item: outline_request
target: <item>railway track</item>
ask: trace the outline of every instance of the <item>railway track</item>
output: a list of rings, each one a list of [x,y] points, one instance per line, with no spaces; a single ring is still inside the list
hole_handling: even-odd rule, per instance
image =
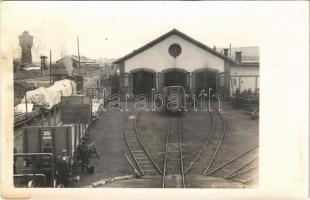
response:
[[[258,145],[255,146],[244,152],[227,162],[222,165],[212,170],[210,170],[222,142],[225,136],[226,127],[225,122],[220,112],[212,105],[213,111],[209,112],[211,118],[212,126],[209,136],[197,155],[195,156],[193,160],[185,170],[185,174],[189,173],[193,173],[205,175],[209,175],[226,179],[239,182],[245,184],[256,179],[252,176],[258,173]]]
[[[165,152],[163,172],[162,187],[165,188],[185,188],[185,177],[183,165],[182,139],[181,136],[181,127],[180,120],[171,120],[173,121],[168,124],[167,132],[166,147]]]
[[[223,139],[225,135],[226,128],[225,127],[225,122],[222,116],[218,110],[216,110],[215,106],[212,106],[213,110],[208,112],[210,113],[212,124],[212,128],[208,137],[198,153],[190,163],[188,167],[186,168],[185,173],[186,174],[190,172],[191,173],[200,174],[205,175],[206,173],[209,169],[212,164],[221,144]]]
[[[139,172],[142,176],[147,175],[151,175],[162,174],[162,172],[151,157],[147,150],[144,146],[142,142],[138,132],[137,123],[139,115],[140,112],[135,110],[136,109],[132,109],[125,117],[123,128],[123,131],[127,146],[128,146],[130,153],[133,158],[135,163],[138,168]]]
[[[36,110],[34,111],[27,113],[29,114],[24,113],[19,115],[15,115],[14,118],[14,130],[20,129],[22,127],[28,124],[30,124],[32,123],[34,119],[39,118],[42,114],[43,116],[43,112],[40,110]]]
[[[38,109],[28,113],[27,115],[24,113],[20,115],[14,116],[14,131],[17,131],[25,126],[32,125],[42,125],[40,126],[47,125],[56,125],[56,120],[59,124],[60,118],[60,107],[59,105],[55,105],[51,110],[47,110],[43,111],[42,109]],[[48,121],[45,121],[45,117],[46,119]]]
[[[212,170],[205,174],[206,175],[211,175],[213,176],[231,180],[243,183],[246,183],[256,178],[252,176],[258,173],[258,149],[259,151],[258,145],[257,145],[235,157],[229,161]]]

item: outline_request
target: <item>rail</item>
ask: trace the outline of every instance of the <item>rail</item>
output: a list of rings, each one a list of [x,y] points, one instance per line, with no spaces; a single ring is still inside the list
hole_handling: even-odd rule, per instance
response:
[[[198,153],[190,163],[186,170],[185,169],[185,174],[188,174],[191,169],[193,169],[195,164],[199,171],[203,175],[205,175],[208,171],[211,165],[213,164],[215,157],[217,154],[221,144],[225,136],[226,129],[225,124],[225,122],[221,114],[215,107],[212,103],[211,105],[215,110],[215,114],[210,109],[209,112],[211,119],[212,127],[210,133],[205,142]],[[216,124],[218,121],[215,120],[221,120],[219,122],[220,123],[219,127],[216,127]],[[208,150],[215,148],[215,152],[211,154],[212,151]],[[202,167],[206,165],[208,165],[207,166],[206,170]],[[216,113],[218,118],[219,119],[216,119]],[[220,129],[222,130],[217,130]]]
[[[181,124],[179,119],[177,122],[177,128],[178,144],[178,148],[180,163],[180,168],[179,172],[182,178],[182,187],[184,188],[186,187],[185,182],[185,177],[183,159],[182,143],[181,132]],[[165,152],[164,161],[164,166],[162,180],[162,187],[165,188],[166,186],[167,165],[167,156],[169,152],[168,149],[170,133],[170,129],[171,127],[169,122],[168,124],[166,142]],[[172,150],[171,153],[176,152]]]
[[[143,143],[138,132],[138,127],[137,122],[139,117],[140,111],[138,111],[135,115],[134,128],[133,126],[134,131],[134,140],[131,140],[131,143],[136,143],[136,148],[139,148],[135,151],[130,144],[128,137],[128,133],[126,133],[126,125],[130,116],[131,116],[134,111],[134,109],[132,109],[129,113],[129,114],[125,116],[124,122],[123,129],[124,134],[126,143],[133,158],[138,168],[143,177],[145,175],[144,171],[151,171],[153,170],[148,167],[150,166],[145,166],[148,163],[153,167],[155,168],[155,173],[157,170],[157,173],[162,174],[162,172],[154,161],[146,148]],[[137,156],[145,156],[146,160],[142,160],[145,158],[137,158]],[[141,165],[144,165],[144,168],[149,168],[143,170],[143,166]],[[140,162],[138,161],[141,160]]]
[[[143,144],[141,139],[138,133],[137,123],[140,112],[139,110],[136,118],[135,121],[135,132],[139,142],[141,146],[145,153],[151,161],[154,166],[159,173],[162,174],[162,172],[155,162],[152,158],[151,156]]]
[[[181,172],[182,178],[183,188],[187,187],[185,185],[185,176],[184,172],[183,157],[182,145],[181,130],[181,124],[179,119],[178,122],[178,130],[179,140],[180,156]]]
[[[211,161],[208,166],[203,173],[203,175],[205,175],[209,169],[213,162],[223,140],[225,136],[226,129],[226,125],[224,120],[220,112],[216,109],[215,109],[217,113],[220,117],[222,121],[222,135],[220,140],[216,148],[216,151],[215,151],[211,160]]]
[[[240,154],[229,161],[223,164],[209,172],[204,175],[209,175],[216,171],[217,171],[227,165],[231,163],[241,157],[248,153],[254,149],[258,147],[258,145],[254,145],[256,146],[252,147],[248,150]]]
[[[129,149],[129,151],[137,166],[139,171],[143,177],[144,173],[141,168],[136,158],[130,145],[129,144],[128,139],[126,133],[126,125],[129,117],[127,116],[131,116],[129,115],[133,112],[133,108],[127,115],[125,115],[123,123],[123,132],[125,140],[126,143]]]
[[[214,120],[213,115],[211,111],[209,111],[211,117],[212,123],[212,128],[210,132],[210,134],[203,146],[200,150],[198,154],[195,156],[194,160],[190,163],[189,167],[185,170],[185,173],[186,175],[189,171],[197,161],[198,159],[204,151],[206,149],[207,145],[209,142],[214,132]]]
[[[168,144],[169,138],[170,126],[168,123],[167,129],[167,133],[166,142],[165,149],[164,164],[163,172],[162,181],[162,187],[165,188],[165,180],[166,172],[167,160]]]
[[[226,179],[232,177],[232,175],[242,169],[247,166],[251,163],[258,159],[258,157],[256,157],[254,158],[243,165],[235,170],[231,172],[227,175],[224,177]]]

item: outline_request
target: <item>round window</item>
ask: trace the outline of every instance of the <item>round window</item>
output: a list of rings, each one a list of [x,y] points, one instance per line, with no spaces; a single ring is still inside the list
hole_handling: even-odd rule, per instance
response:
[[[182,50],[180,45],[178,44],[172,44],[171,46],[170,44],[169,51],[168,49],[170,55],[175,58],[181,54]]]

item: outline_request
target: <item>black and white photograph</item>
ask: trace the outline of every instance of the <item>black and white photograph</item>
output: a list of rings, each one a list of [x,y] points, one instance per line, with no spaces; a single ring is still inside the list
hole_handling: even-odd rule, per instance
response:
[[[9,81],[11,90],[9,104],[12,132],[9,136],[10,147],[6,149],[9,158],[8,168],[13,189],[53,189],[61,191],[67,188],[94,188],[98,191],[110,188],[172,189],[221,189],[256,190],[266,183],[266,179],[261,179],[267,164],[261,159],[262,151],[268,158],[268,150],[261,142],[266,136],[264,117],[268,104],[262,103],[261,97],[267,84],[261,77],[266,65],[263,59],[270,58],[264,52],[267,44],[261,41],[269,34],[263,26],[271,26],[262,11],[270,14],[277,5],[263,6],[255,3],[229,2],[108,2],[92,1],[46,2],[42,1],[24,2],[13,1],[1,3],[2,17],[1,29],[3,45],[2,58],[7,64],[5,70],[11,74],[4,79]],[[275,21],[288,7],[285,3],[282,10],[275,12]],[[291,95],[287,93],[282,96],[267,97],[280,101]],[[300,5],[291,8],[303,11],[307,2]],[[275,62],[266,70],[275,69],[279,64]],[[295,17],[306,16],[309,12],[301,12]],[[275,134],[269,136],[276,146]],[[301,140],[290,140],[293,144],[305,141]],[[300,167],[292,165],[302,172],[302,162]],[[306,180],[296,178],[298,184]],[[272,74],[276,76],[277,70]]]

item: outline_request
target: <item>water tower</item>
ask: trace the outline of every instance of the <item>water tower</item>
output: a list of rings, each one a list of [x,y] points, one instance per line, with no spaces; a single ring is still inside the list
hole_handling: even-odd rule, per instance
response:
[[[19,45],[21,46],[22,50],[22,52],[21,63],[25,63],[32,64],[32,57],[31,50],[33,43],[33,36],[29,35],[30,34],[26,31],[25,30],[21,36],[19,36]]]

